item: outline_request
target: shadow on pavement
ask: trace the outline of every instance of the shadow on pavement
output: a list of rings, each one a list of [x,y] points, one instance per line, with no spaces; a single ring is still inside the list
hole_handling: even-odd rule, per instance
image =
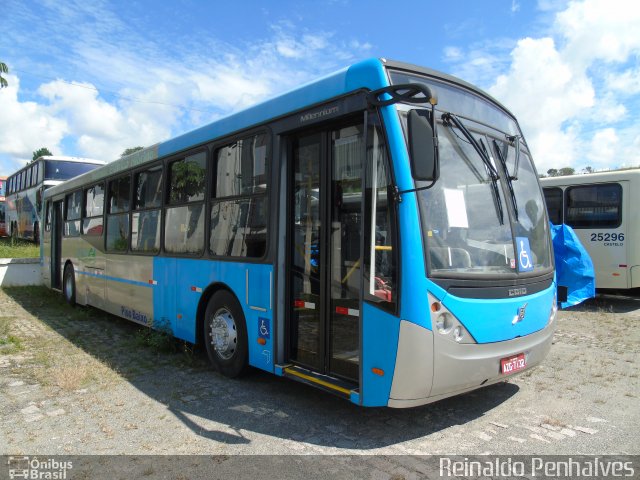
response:
[[[136,341],[142,327],[90,307],[69,307],[60,294],[44,288],[13,288],[4,291],[32,315],[90,355],[113,368],[137,389],[152,399],[163,404],[186,426],[199,436],[228,444],[249,444],[252,440],[242,433],[249,432],[322,446],[367,451],[431,435],[453,426],[467,423],[482,416],[517,393],[520,387],[510,383],[501,383],[425,406],[409,409],[363,408],[313,388],[254,369],[242,379],[228,380],[210,369],[201,350],[189,357],[181,353],[162,353],[150,347],[141,346]]]
[[[565,310],[569,311],[590,312],[596,312],[603,311],[611,313],[631,313],[637,311],[640,315],[640,289],[626,290],[628,291],[602,290],[597,291],[596,297],[589,299],[582,303]]]

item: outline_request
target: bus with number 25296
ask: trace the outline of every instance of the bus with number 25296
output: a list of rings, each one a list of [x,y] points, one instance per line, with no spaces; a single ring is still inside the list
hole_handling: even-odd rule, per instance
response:
[[[238,377],[250,366],[323,389],[363,406],[412,407],[498,382],[540,363],[550,347],[555,325],[556,287],[546,208],[529,149],[513,114],[486,93],[454,77],[425,68],[371,58],[282,95],[116,161],[48,190],[43,249],[44,280],[73,304],[90,305],[137,323],[166,331],[183,340],[204,345],[212,365],[225,376]]]
[[[572,227],[593,261],[597,289],[629,290],[640,287],[640,211],[637,207],[640,203],[640,169],[627,169],[623,170],[544,178],[540,180],[542,184],[550,220],[554,224],[566,224]]]

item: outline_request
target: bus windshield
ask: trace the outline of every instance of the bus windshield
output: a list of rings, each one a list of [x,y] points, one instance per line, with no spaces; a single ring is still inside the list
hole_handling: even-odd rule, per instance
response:
[[[92,170],[98,165],[79,162],[56,160],[45,160],[45,180],[67,180]]]
[[[531,274],[546,272],[551,266],[548,225],[543,199],[531,158],[524,141],[513,141],[520,133],[514,119],[485,99],[449,85],[445,88],[438,82],[427,82],[423,78],[402,76],[404,82],[418,81],[428,84],[439,100],[436,111],[440,166],[440,177],[432,188],[417,190],[430,275],[440,277],[456,277],[472,275],[486,275],[515,276],[522,273]],[[406,107],[399,106],[402,122],[406,125]],[[470,135],[476,143],[475,148],[466,135]]]

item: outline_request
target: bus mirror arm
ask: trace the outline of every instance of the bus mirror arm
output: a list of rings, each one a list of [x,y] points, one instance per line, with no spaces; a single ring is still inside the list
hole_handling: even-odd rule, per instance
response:
[[[395,104],[400,102],[414,104],[421,104],[430,103],[434,106],[437,102],[429,87],[423,84],[413,83],[408,84],[401,84],[385,87],[372,91],[367,94],[367,102],[374,107],[383,107]]]

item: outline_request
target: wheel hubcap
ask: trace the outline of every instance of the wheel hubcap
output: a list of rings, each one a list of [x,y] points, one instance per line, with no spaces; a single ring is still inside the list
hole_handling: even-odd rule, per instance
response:
[[[236,325],[233,317],[227,309],[223,308],[215,313],[210,323],[210,328],[211,344],[219,356],[226,360],[230,359],[236,351],[237,345],[237,334]]]

